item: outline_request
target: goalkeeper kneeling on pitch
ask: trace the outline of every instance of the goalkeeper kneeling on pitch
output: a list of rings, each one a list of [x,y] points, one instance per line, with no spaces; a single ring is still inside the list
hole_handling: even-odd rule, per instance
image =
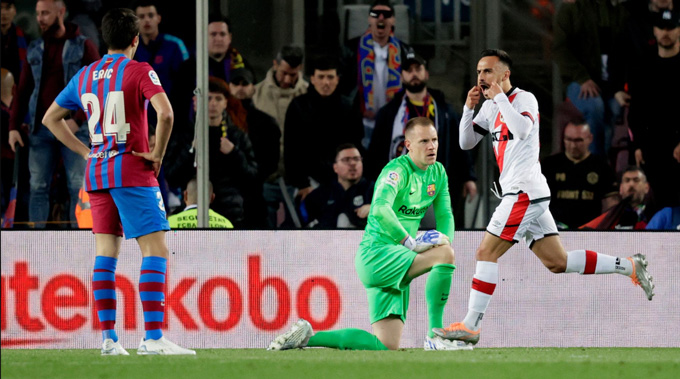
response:
[[[443,311],[448,299],[454,268],[454,251],[450,245],[455,229],[448,187],[448,179],[443,165],[436,161],[438,145],[437,132],[430,118],[418,117],[408,121],[405,128],[405,144],[408,154],[390,161],[383,169],[377,181],[365,232],[355,258],[355,266],[360,279],[366,288],[373,334],[360,329],[345,329],[315,333],[307,320],[299,319],[289,331],[273,340],[267,350],[282,350],[306,347],[324,347],[354,350],[398,350],[408,307],[410,282],[429,271],[425,291],[428,314],[427,334],[424,343],[425,350],[450,350],[473,349],[463,342],[446,340],[434,335],[431,328],[440,328],[443,324]],[[426,211],[432,205],[434,209],[437,229],[416,234]]]

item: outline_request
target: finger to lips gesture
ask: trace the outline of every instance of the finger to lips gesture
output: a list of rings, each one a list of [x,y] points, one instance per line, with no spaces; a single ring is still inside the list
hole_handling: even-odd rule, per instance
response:
[[[474,109],[475,106],[479,103],[481,92],[481,88],[478,86],[473,86],[468,93],[466,102],[466,106],[470,109]]]
[[[494,97],[499,94],[504,92],[503,91],[499,84],[496,82],[492,82],[489,87],[487,91],[487,94],[490,99],[494,98]]]

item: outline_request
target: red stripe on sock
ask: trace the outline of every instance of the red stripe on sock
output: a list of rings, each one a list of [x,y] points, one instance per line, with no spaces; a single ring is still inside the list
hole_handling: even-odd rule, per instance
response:
[[[142,275],[145,274],[163,274],[164,276],[164,273],[159,271],[151,270],[141,270],[140,274]]]
[[[594,274],[595,272],[596,267],[597,263],[597,253],[593,251],[587,250],[584,251],[586,252],[585,259],[585,265],[584,274]]]
[[[100,321],[100,323],[102,330],[110,330],[115,329],[115,320],[110,320],[108,321]]]
[[[143,303],[142,301],[143,310],[144,312],[153,311],[164,312],[164,307],[163,302],[159,301],[144,301]]]
[[[115,289],[115,282],[113,281],[94,281],[92,282],[93,290],[111,289],[111,290]]]
[[[95,300],[95,306],[97,311],[106,310],[116,309],[116,299],[98,299],[100,300]]]
[[[147,282],[143,283],[139,283],[139,291],[142,292],[149,292],[147,291],[156,292],[164,292],[165,283],[157,282]]]
[[[162,322],[145,322],[145,331],[161,329],[162,327]]]
[[[473,278],[472,285],[472,289],[490,295],[492,295],[494,291],[497,284],[485,282],[475,278]]]
[[[113,271],[106,269],[94,269],[93,272],[113,272]]]

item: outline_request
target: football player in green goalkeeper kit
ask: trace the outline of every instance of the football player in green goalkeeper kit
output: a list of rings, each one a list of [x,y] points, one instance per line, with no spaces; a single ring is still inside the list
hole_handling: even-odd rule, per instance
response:
[[[412,280],[428,272],[425,291],[428,314],[427,334],[424,345],[426,350],[449,350],[472,349],[463,342],[446,340],[433,334],[432,328],[442,327],[443,313],[449,294],[454,268],[454,252],[450,244],[454,231],[454,222],[451,207],[447,175],[442,164],[436,161],[438,145],[437,132],[431,120],[422,116],[408,120],[404,132],[408,154],[394,159],[385,166],[378,178],[364,235],[355,258],[355,266],[360,279],[366,288],[373,334],[360,329],[345,329],[313,333],[310,323],[303,319],[298,320],[289,331],[273,340],[267,350],[282,350],[306,347],[324,347],[353,350],[398,350],[409,302],[409,287]],[[430,205],[434,206],[437,229],[417,234],[420,222]]]

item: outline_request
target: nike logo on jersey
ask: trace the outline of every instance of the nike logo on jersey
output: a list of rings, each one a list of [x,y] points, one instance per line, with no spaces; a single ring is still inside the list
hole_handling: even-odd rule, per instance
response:
[[[413,192],[409,192],[409,195],[413,195],[416,191],[411,191]]]

